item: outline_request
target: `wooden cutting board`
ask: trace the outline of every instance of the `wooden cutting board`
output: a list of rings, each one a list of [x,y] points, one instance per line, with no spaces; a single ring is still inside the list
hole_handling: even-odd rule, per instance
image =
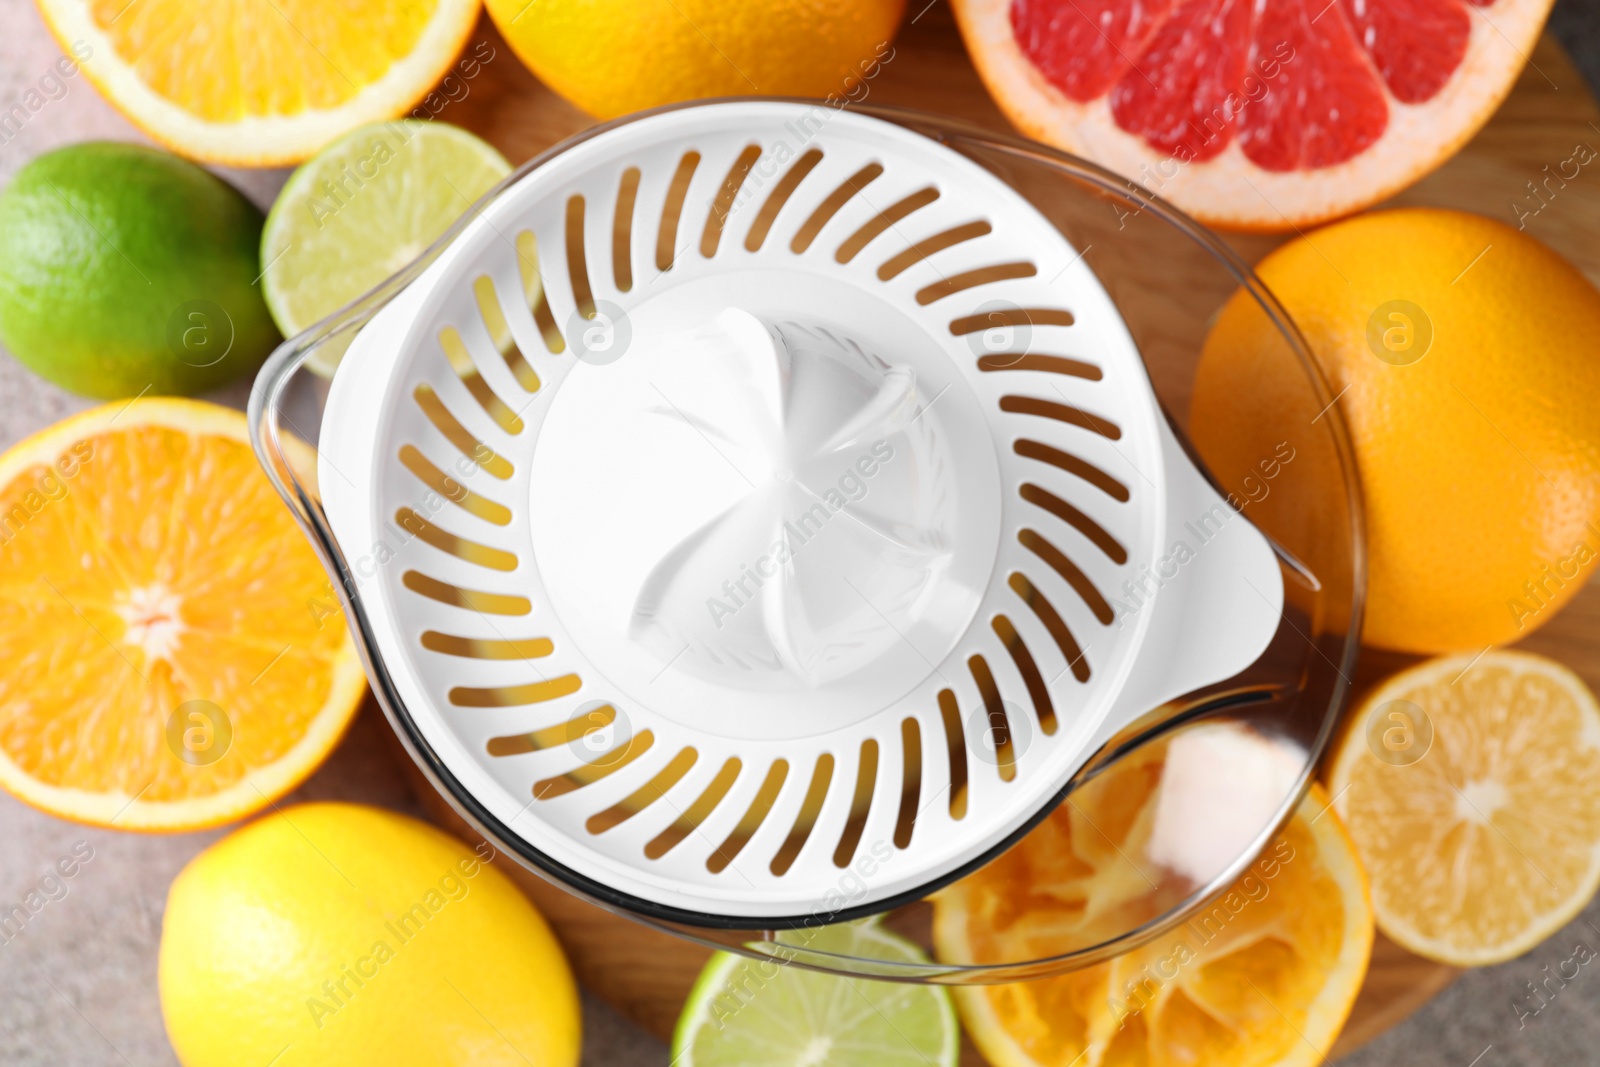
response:
[[[1468,210],[1516,224],[1520,214],[1513,204],[1538,212],[1526,220],[1527,228],[1600,282],[1600,173],[1579,172],[1541,206],[1527,183],[1541,180],[1583,144],[1600,146],[1600,109],[1560,46],[1548,37],[1541,41],[1513,92],[1486,128],[1452,161],[1396,199],[1395,204],[1432,205]],[[708,951],[590,905],[518,867],[509,870],[549,917],[565,944],[581,983],[649,1031],[667,1038]],[[593,121],[551,93],[526,71],[485,18],[467,52],[480,58],[475,74],[428,102],[439,118],[470,128],[496,145],[516,165],[591,125]],[[921,0],[913,0],[913,16],[896,40],[893,56],[869,84],[865,103],[911,107],[957,117],[1000,131],[1011,130],[976,77],[944,0],[934,0],[916,16]],[[1408,1016],[1448,984],[1457,972],[1411,955],[1379,936],[1364,989],[1334,1054],[1350,1051]],[[1521,646],[1565,661],[1600,690],[1600,585],[1592,583],[1562,614]],[[1356,681],[1359,689],[1409,662],[1403,657],[1375,652],[1363,655]],[[470,838],[470,832],[412,767],[419,794],[439,822]],[[1253,263],[1284,238],[1256,235],[1230,238],[1238,252]],[[969,1045],[963,1062],[982,1064]]]

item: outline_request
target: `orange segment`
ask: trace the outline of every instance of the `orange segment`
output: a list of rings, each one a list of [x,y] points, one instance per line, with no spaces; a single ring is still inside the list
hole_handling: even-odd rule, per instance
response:
[[[1525,653],[1497,651],[1433,660],[1395,675],[1361,702],[1331,769],[1330,785],[1371,875],[1379,925],[1391,939],[1412,951],[1457,966],[1483,965],[1517,957],[1562,927],[1584,907],[1600,884],[1600,712],[1594,696],[1572,672],[1548,659]]]
[[[450,69],[477,19],[479,0],[362,0],[332,5],[311,0],[137,0],[38,0],[41,12],[65,50],[70,47],[93,82],[128,118],[165,145],[193,158],[244,165],[282,164],[301,161],[338,135],[363,123],[396,117],[416,102]]]
[[[1292,820],[1240,879],[1186,922],[1132,952],[1072,973],[1021,984],[959,987],[954,993],[967,1031],[984,1056],[997,1067],[1214,1065],[1218,1067],[1285,1067],[1320,1063],[1338,1034],[1364,977],[1374,931],[1366,882],[1348,837],[1315,786]],[[1146,757],[1104,775],[1081,790],[1009,853],[935,897],[935,940],[941,959],[981,962],[1036,958],[1083,944],[1080,924],[1119,910],[1125,915],[1153,890],[1151,881],[1123,878],[1148,839],[1159,762]],[[1084,836],[1100,838],[1090,851],[1124,855],[1120,861],[1083,862]]]
[[[26,440],[0,458],[0,658],[13,668],[0,674],[0,785],[31,804],[65,817],[128,829],[189,829],[239,818],[287,792],[323,761],[354,714],[365,686],[343,617],[327,613],[325,573],[255,461],[240,413],[201,402],[155,399],[93,409]]]

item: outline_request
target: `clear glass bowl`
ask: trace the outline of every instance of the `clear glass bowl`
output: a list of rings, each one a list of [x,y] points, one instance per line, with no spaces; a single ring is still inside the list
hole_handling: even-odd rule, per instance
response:
[[[933,936],[939,893],[892,907],[881,921],[928,948],[928,963],[846,956],[809,947],[815,930],[714,929],[654,916],[564,880],[478,805],[429,749],[385,670],[363,602],[309,473],[286,461],[288,434],[316,446],[328,383],[307,364],[331,365],[368,321],[454,241],[475,213],[524,175],[597,132],[639,120],[634,115],[564,142],[519,168],[414,262],[364,297],[279,348],[260,372],[250,398],[249,416],[256,452],[334,580],[378,700],[410,754],[437,789],[476,830],[531,869],[601,907],[705,945],[837,973],[950,984],[1003,982],[1070,971],[1130,950],[1197,914],[1244,872],[1298,805],[1346,699],[1357,647],[1364,583],[1360,498],[1345,429],[1326,383],[1290,318],[1247,265],[1207,229],[1123,178],[1062,152],[926,114],[864,107],[860,111],[932,138],[1005,180],[1049,219],[1083,256],[1115,302],[1137,344],[1168,420],[1185,443],[1196,372],[1207,333],[1230,298],[1264,320],[1293,387],[1272,412],[1250,412],[1252,433],[1265,443],[1259,456],[1232,450],[1208,458],[1228,469],[1201,467],[1275,543],[1284,580],[1283,622],[1265,654],[1243,673],[1154,710],[1095,754],[1058,794],[1066,807],[1039,813],[1043,821],[988,862],[997,865],[1021,847],[1046,856],[1070,810],[1095,781],[1143,791],[1159,817],[1184,816],[1166,832],[1114,848],[1147,885],[1110,915],[1063,922],[1047,939],[1001,936],[984,950],[939,950]],[[1255,773],[1265,758],[1272,773]],[[847,870],[840,891],[848,899]]]

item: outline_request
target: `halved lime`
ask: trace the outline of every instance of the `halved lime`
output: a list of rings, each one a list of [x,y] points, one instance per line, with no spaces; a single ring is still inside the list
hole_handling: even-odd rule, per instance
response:
[[[718,952],[705,967],[691,992],[673,1036],[672,1067],[946,1067],[955,1067],[959,1058],[959,1031],[949,992],[944,987],[842,977],[806,970],[778,959],[763,960]],[[916,945],[882,928],[875,919],[786,935],[784,939],[817,951],[899,962],[926,962],[926,956]]]
[[[267,217],[261,244],[262,284],[267,306],[284,336],[295,335],[369,291],[415,259],[482,195],[511,170],[509,164],[494,148],[468,132],[443,122],[408,119],[375,123],[359,127],[329,145],[293,173]],[[309,365],[320,373],[331,374],[340,353],[324,350],[313,356]]]

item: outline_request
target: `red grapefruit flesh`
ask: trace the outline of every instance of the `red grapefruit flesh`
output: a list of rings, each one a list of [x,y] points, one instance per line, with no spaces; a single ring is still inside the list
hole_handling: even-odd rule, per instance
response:
[[[1506,95],[1537,39],[1553,0],[953,0],[973,62],[1000,106],[1024,133],[1103,164],[1212,224],[1241,229],[1275,230],[1302,227],[1360,209],[1408,185],[1439,165],[1476,132]]]

